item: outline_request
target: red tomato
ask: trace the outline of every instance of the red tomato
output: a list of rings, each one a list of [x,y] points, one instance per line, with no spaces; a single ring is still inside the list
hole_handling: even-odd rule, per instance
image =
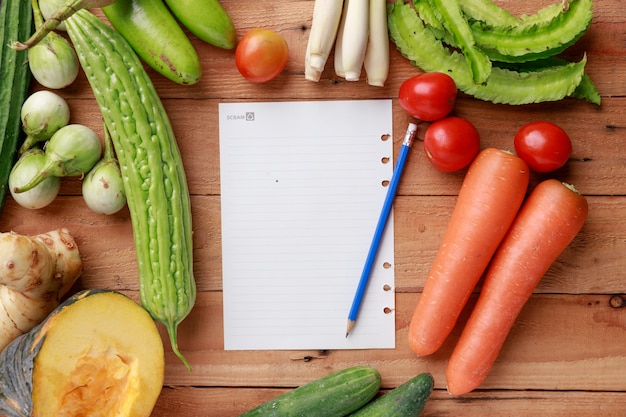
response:
[[[449,75],[439,72],[431,72],[414,76],[404,81],[400,87],[399,92],[399,101],[403,109],[412,116],[423,121],[432,121],[440,119],[448,115],[453,109],[455,105],[457,94],[457,88],[455,82]]]
[[[259,28],[255,28],[247,32],[238,43],[235,53],[235,59],[236,67],[244,78],[254,83],[263,83],[271,80],[281,73],[286,65],[288,58],[288,46],[284,38],[272,30]]]
[[[435,167],[443,171],[450,172],[456,171],[466,167],[471,163],[479,151],[480,145],[480,140],[478,132],[472,123],[467,120],[460,117],[447,117],[434,122],[427,128],[424,138],[424,148],[428,158]]]
[[[514,138],[514,144],[515,150],[519,157],[527,163],[530,169],[536,172],[550,172],[562,167],[568,160],[572,151],[572,144],[570,138],[564,130],[555,124],[547,121],[536,121],[524,125],[516,134]]]

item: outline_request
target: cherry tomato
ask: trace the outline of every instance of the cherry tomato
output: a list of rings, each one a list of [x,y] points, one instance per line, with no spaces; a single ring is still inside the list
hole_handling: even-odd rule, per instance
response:
[[[424,147],[427,156],[431,163],[437,168],[446,172],[451,172],[459,170],[468,166],[473,160],[479,151],[480,145],[480,140],[478,132],[473,124],[464,118],[458,117],[447,117],[436,121],[429,126],[424,135]]]
[[[284,38],[272,30],[260,28],[255,28],[247,32],[238,43],[235,53],[235,59],[236,67],[244,78],[254,83],[263,83],[271,80],[280,74],[285,67],[288,59],[288,46]]]
[[[403,109],[412,116],[423,121],[432,121],[440,119],[448,115],[453,109],[455,105],[457,94],[457,88],[455,82],[449,75],[439,72],[431,72],[414,76],[404,81],[401,85],[399,91],[399,101]]]
[[[566,132],[560,127],[553,123],[545,121],[534,121],[523,126],[516,134],[514,138],[514,144],[515,150],[519,157],[525,161],[531,170],[543,173],[553,171],[565,165],[571,155],[572,149],[572,144],[570,139]]]

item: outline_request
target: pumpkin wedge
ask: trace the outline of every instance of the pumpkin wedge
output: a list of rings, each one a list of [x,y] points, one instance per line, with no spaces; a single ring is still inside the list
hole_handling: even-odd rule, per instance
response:
[[[9,417],[74,417],[83,416],[106,417],[120,416],[131,417],[149,417],[162,388],[164,372],[164,351],[161,336],[152,318],[139,304],[121,293],[110,290],[84,290],[70,297],[51,313],[42,323],[9,344],[0,354],[0,412]]]

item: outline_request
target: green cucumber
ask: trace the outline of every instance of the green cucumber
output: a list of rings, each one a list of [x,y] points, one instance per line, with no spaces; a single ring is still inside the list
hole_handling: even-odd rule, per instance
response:
[[[434,386],[434,381],[433,376],[429,373],[422,373],[383,395],[377,398],[355,412],[349,415],[349,417],[416,417],[421,414],[432,391]]]
[[[195,302],[196,288],[193,272],[193,247],[190,199],[183,163],[170,120],[151,80],[129,43],[118,33],[89,11],[82,8],[65,21],[68,34],[75,47],[79,60],[92,89],[114,147],[122,174],[133,231],[140,285],[140,298],[143,306],[155,320],[163,324],[167,330],[173,351],[190,370],[190,366],[177,347],[177,326],[190,312]]]
[[[577,62],[548,67],[534,71],[520,72],[503,68],[493,67],[485,83],[481,84],[475,83],[462,54],[447,49],[424,24],[410,4],[404,4],[401,0],[388,6],[388,25],[391,39],[402,54],[415,65],[427,72],[435,71],[447,73],[453,78],[459,90],[476,98],[497,103],[517,105],[560,100],[572,94],[583,80],[586,57]]]
[[[240,415],[240,417],[343,417],[367,404],[379,392],[381,381],[380,375],[375,369],[365,366],[357,366],[338,371],[310,382],[256,407]]]
[[[8,45],[18,40],[29,38],[33,30],[33,17],[32,4],[30,0],[0,0],[0,211],[2,211],[8,192],[8,179],[12,168],[16,160],[19,143],[23,138],[21,116],[21,108],[27,96],[31,77],[28,61],[27,51],[16,51]]]
[[[197,53],[186,34],[161,0],[117,0],[112,4],[101,9],[114,28],[126,39],[140,58],[151,67],[166,78],[179,84],[190,85],[198,82],[202,74],[201,62]]]
[[[236,29],[232,20],[221,4],[219,0],[165,0],[171,11],[188,30],[200,39],[210,44],[227,50],[234,49],[237,39]]]

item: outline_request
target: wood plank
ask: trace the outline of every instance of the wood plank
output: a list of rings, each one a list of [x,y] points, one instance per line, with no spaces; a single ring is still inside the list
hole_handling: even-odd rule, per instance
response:
[[[422,417],[450,416],[455,415],[466,417],[507,416],[544,417],[557,417],[574,414],[578,417],[594,417],[598,415],[613,416],[622,415],[626,405],[626,393],[604,392],[553,392],[531,391],[483,391],[470,394],[462,399],[451,399],[444,390],[435,390],[426,405]],[[236,417],[255,406],[286,392],[287,390],[270,388],[260,389],[170,387],[165,387],[151,417],[169,417],[183,414],[187,417]]]
[[[20,208],[9,198],[0,221],[0,231],[12,230],[26,234],[34,234],[60,227],[67,227],[75,237],[82,253],[85,270],[79,281],[81,286],[133,290],[139,289],[131,227],[127,209],[111,216],[98,215],[90,212],[80,197],[61,197],[44,209],[33,211]],[[589,219],[580,233],[547,273],[536,292],[577,294],[626,293],[626,283],[623,279],[626,269],[626,219],[623,208],[626,204],[626,198],[621,196],[589,196],[590,210]],[[395,204],[395,266],[396,292],[419,292],[422,287],[454,206],[455,196],[399,196]],[[194,229],[194,268],[199,291],[220,291],[222,287],[221,266],[221,232],[219,196],[205,196],[195,195],[191,198]]]
[[[171,353],[167,352],[166,385],[220,386],[241,387],[294,387],[334,370],[361,364],[369,364],[380,370],[384,387],[394,387],[420,372],[432,372],[437,388],[445,388],[445,365],[473,302],[469,304],[453,333],[438,352],[428,357],[418,357],[410,350],[407,340],[408,325],[419,294],[401,293],[396,296],[396,349],[317,351],[225,351],[223,347],[222,300],[220,292],[202,292],[190,316],[179,328],[179,346],[194,368],[191,373]],[[482,386],[486,389],[539,390],[595,390],[626,391],[626,374],[622,371],[626,363],[626,352],[622,342],[626,336],[626,316],[623,309],[610,306],[611,295],[557,295],[537,294],[530,299],[512,330],[494,367]],[[321,358],[308,361],[302,359],[308,356]]]

